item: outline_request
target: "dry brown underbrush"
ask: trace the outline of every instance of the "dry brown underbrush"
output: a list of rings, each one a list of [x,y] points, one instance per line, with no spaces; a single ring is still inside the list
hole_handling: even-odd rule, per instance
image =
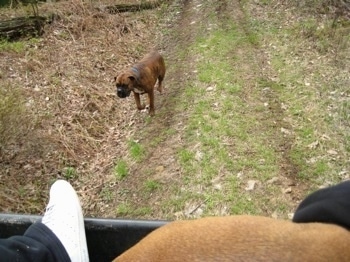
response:
[[[117,100],[114,93],[113,78],[121,69],[132,63],[155,45],[154,28],[156,24],[155,12],[147,11],[135,13],[111,14],[100,11],[95,7],[109,3],[101,1],[92,3],[80,1],[64,1],[53,4],[45,4],[39,7],[40,14],[55,14],[55,20],[45,28],[45,34],[35,41],[25,41],[23,51],[4,52],[0,50],[0,58],[5,62],[0,64],[1,85],[19,89],[25,94],[23,103],[18,100],[19,104],[26,108],[26,117],[33,128],[21,130],[22,135],[4,147],[0,157],[0,211],[11,212],[40,213],[47,198],[47,192],[50,181],[59,178],[70,179],[81,195],[89,195],[83,204],[97,203],[101,186],[109,180],[115,159],[126,152],[126,142],[132,131],[131,127],[135,122],[140,121],[131,99]],[[84,207],[89,212],[91,207]]]

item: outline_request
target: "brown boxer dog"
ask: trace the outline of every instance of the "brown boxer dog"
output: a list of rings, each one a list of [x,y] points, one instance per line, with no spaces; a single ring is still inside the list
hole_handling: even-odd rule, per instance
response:
[[[148,262],[155,262],[218,261],[222,262],[241,261],[309,261],[350,261],[350,232],[341,226],[323,223],[295,223],[288,221],[256,216],[243,216],[210,217],[193,220],[172,222],[153,231],[138,243],[114,260],[114,262],[133,262],[137,261]]]
[[[138,63],[129,69],[126,70],[117,76],[115,79],[118,97],[125,98],[129,96],[132,90],[135,100],[138,109],[141,110],[145,108],[145,104],[141,105],[140,99],[140,95],[147,93],[149,100],[149,113],[152,117],[155,113],[154,102],[154,87],[158,79],[158,85],[157,90],[161,93],[163,88],[162,86],[162,82],[164,78],[166,70],[164,60],[162,56],[156,51],[153,51],[146,56]]]

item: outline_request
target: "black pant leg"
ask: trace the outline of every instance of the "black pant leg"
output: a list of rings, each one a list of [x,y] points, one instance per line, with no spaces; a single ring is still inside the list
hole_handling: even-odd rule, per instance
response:
[[[350,181],[346,181],[333,186],[318,190],[314,192],[307,197],[301,202],[296,211],[293,218],[293,222],[305,223],[310,222],[314,222],[329,223],[334,224],[350,229]]]
[[[58,238],[54,235],[52,231],[42,223],[38,222],[30,226],[24,234],[23,236],[15,236],[5,239],[0,239],[0,261],[11,262],[17,261],[20,262],[24,261],[49,262],[58,261],[69,262],[70,259],[66,251],[61,243]]]

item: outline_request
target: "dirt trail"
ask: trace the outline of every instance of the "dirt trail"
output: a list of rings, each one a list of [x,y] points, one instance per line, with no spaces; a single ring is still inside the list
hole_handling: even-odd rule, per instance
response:
[[[177,174],[180,168],[176,162],[175,157],[177,149],[182,143],[181,139],[183,127],[186,123],[186,112],[176,111],[175,107],[177,100],[186,99],[184,92],[185,81],[191,81],[191,76],[194,64],[193,65],[194,58],[187,56],[184,58],[179,58],[179,51],[185,46],[190,44],[194,39],[196,32],[196,27],[191,25],[194,17],[199,17],[197,6],[199,1],[183,1],[183,9],[170,37],[163,39],[164,51],[167,61],[167,70],[166,93],[162,96],[158,96],[158,100],[159,116],[149,125],[145,128],[143,142],[151,149],[146,159],[130,173],[141,175],[146,170],[150,171],[153,177],[163,180],[170,178]],[[162,139],[157,145],[152,147],[148,142],[153,140],[154,136],[158,136]],[[174,135],[164,135],[163,132],[170,129],[175,129]]]
[[[211,26],[207,22],[206,16],[214,14],[219,17],[219,27],[225,28],[226,21],[233,21],[241,30],[245,31],[245,15],[238,1],[217,1],[209,3],[197,0],[189,0],[182,3],[176,2],[176,7],[181,8],[180,15],[172,22],[171,34],[161,38],[161,42],[167,62],[166,89],[165,95],[157,95],[157,116],[149,123],[135,126],[134,138],[146,148],[147,156],[141,163],[134,162],[130,170],[130,175],[115,185],[116,198],[112,206],[116,207],[125,201],[134,207],[153,206],[155,210],[160,210],[157,206],[167,194],[165,189],[161,194],[153,193],[147,196],[141,192],[145,183],[150,180],[155,180],[161,183],[163,188],[181,187],[181,168],[176,157],[178,150],[184,143],[182,138],[186,123],[186,112],[176,111],[176,100],[187,99],[184,94],[185,83],[196,81],[196,58],[188,54],[182,54],[195,38],[197,34],[201,34]],[[293,183],[293,176],[296,172],[295,168],[289,163],[288,154],[289,142],[281,136],[280,130],[285,124],[282,119],[283,118],[278,99],[272,91],[267,93],[260,99],[265,99],[270,105],[270,112],[256,117],[260,119],[259,128],[267,128],[273,130],[275,140],[270,143],[280,152],[281,188]],[[254,107],[255,97],[250,96],[250,90],[256,86],[250,72],[257,72],[263,68],[262,77],[269,78],[273,73],[268,67],[263,53],[258,49],[250,48],[248,53],[241,53],[242,59],[248,62],[244,65],[232,64],[233,69],[244,67],[244,76],[246,84],[245,98],[246,102]],[[151,218],[163,218],[164,214],[160,211],[151,213]],[[297,189],[290,197],[297,201],[300,197]],[[110,213],[106,210],[106,216],[113,216],[114,210]],[[165,132],[172,129],[171,134]],[[155,136],[158,142],[154,144]],[[233,151],[233,155],[238,153]]]
[[[165,196],[163,195],[152,195],[152,198],[147,198],[137,193],[146,181],[153,179],[159,181],[165,186],[180,183],[179,178],[181,168],[176,158],[177,150],[183,143],[182,139],[184,127],[186,124],[186,112],[177,111],[175,106],[178,100],[187,98],[183,95],[185,82],[189,81],[193,78],[192,74],[195,58],[187,56],[183,58],[179,54],[183,47],[189,45],[193,40],[198,29],[194,24],[194,17],[198,20],[204,19],[204,14],[199,12],[200,0],[193,1],[175,1],[170,7],[169,13],[176,12],[174,9],[181,9],[180,13],[169,22],[167,26],[170,27],[171,34],[167,36],[161,36],[161,45],[158,49],[163,49],[163,53],[166,58],[167,72],[166,74],[165,91],[163,95],[157,94],[156,97],[157,116],[148,124],[142,123],[136,126],[133,137],[146,148],[147,152],[146,158],[139,163],[135,161],[129,171],[130,175],[115,185],[116,196],[115,201],[112,205],[117,206],[122,202],[127,200],[138,204],[147,203],[151,206]],[[171,135],[163,132],[168,130],[174,130]],[[124,192],[126,187],[130,190],[130,194]],[[105,214],[108,216],[113,215],[114,209],[111,214]],[[153,145],[155,139],[159,142]]]

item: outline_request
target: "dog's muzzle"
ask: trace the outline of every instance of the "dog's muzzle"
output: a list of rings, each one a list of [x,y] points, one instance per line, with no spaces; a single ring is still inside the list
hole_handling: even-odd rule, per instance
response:
[[[119,98],[125,98],[129,96],[131,92],[132,91],[124,87],[120,86],[118,87],[117,85],[117,94]]]

